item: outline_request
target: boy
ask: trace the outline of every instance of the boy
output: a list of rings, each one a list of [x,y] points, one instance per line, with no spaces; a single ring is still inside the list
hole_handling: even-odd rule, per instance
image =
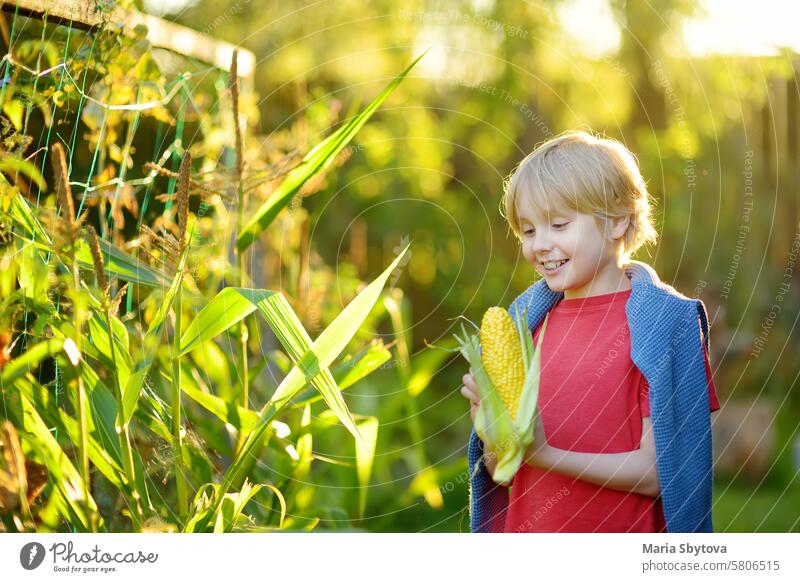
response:
[[[703,302],[687,298],[662,281],[650,266],[629,258],[642,245],[656,240],[646,187],[632,154],[620,143],[573,130],[544,143],[521,162],[507,183],[504,199],[505,216],[522,245],[523,256],[544,277],[514,301],[510,309],[528,309],[528,326],[536,343],[543,316],[551,314],[542,347],[542,366],[535,439],[509,489],[491,481],[495,460],[482,457],[483,445],[473,429],[469,445],[471,530],[478,532],[620,532],[711,531],[711,443],[710,412],[719,408],[708,362],[708,324]],[[472,420],[480,400],[471,374],[466,374],[462,394],[470,400]]]

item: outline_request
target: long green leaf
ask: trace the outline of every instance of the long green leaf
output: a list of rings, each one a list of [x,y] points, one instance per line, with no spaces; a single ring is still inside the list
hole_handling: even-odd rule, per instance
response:
[[[339,389],[327,365],[317,366],[306,357],[312,347],[312,341],[299,319],[282,294],[275,294],[258,306],[274,333],[295,363],[289,375],[296,370],[302,370],[299,388],[309,382],[318,390],[330,408],[350,431],[357,437],[356,426]],[[282,408],[285,402],[281,402],[278,407]],[[337,357],[344,346],[333,357]]]
[[[123,423],[128,424],[134,412],[146,377],[152,363],[161,338],[162,328],[183,279],[183,272],[190,247],[188,245],[180,258],[176,274],[156,314],[151,322],[143,342],[141,358],[137,361],[127,382],[123,389]]]
[[[381,367],[391,358],[391,353],[382,342],[378,341],[369,346],[354,356],[348,355],[333,368],[332,372],[334,379],[340,390],[344,390]],[[311,387],[298,394],[292,401],[291,408],[299,408],[323,398],[315,388]],[[289,365],[284,372],[288,373],[290,369]]]
[[[295,362],[299,361],[311,346],[312,340],[295,313],[282,294],[273,291],[230,287],[224,289],[201,310],[192,322],[181,340],[181,353],[185,354],[229,328],[258,308],[262,313],[278,339]],[[355,426],[330,370],[324,369],[308,378],[345,425],[351,427]],[[204,406],[211,403],[205,401]]]
[[[367,493],[374,460],[376,446],[379,421],[376,417],[370,417],[358,424],[360,432],[364,438],[362,441],[356,441],[356,467],[359,486],[359,517],[363,519],[365,510]]]
[[[77,421],[68,414],[63,407],[57,405],[51,393],[29,374],[15,382],[15,388],[25,397],[33,403],[38,413],[48,425],[54,425],[67,433],[72,444],[77,444],[80,435]],[[123,483],[119,480],[123,470],[118,461],[118,451],[115,459],[111,450],[105,444],[98,441],[96,437],[99,435],[90,415],[88,442],[90,459],[97,469],[117,488],[121,488]],[[88,365],[81,368],[89,369]],[[113,429],[113,415],[111,419]]]
[[[22,377],[30,371],[36,368],[43,359],[50,357],[63,350],[66,342],[71,342],[71,340],[65,340],[61,338],[54,338],[36,344],[21,355],[13,360],[2,368],[2,373],[0,376],[0,386],[9,386],[16,380]],[[73,349],[77,350],[73,341],[72,343]]]
[[[29,161],[12,156],[2,156],[0,159],[0,172],[9,174],[16,173],[20,173],[25,175],[32,181],[42,190],[46,190],[47,186],[37,166]]]
[[[345,348],[370,312],[378,299],[387,279],[397,266],[409,247],[409,243],[382,274],[367,286],[337,317],[321,334],[276,390],[270,401],[280,408],[293,397],[306,381],[311,379],[322,371],[327,369]],[[340,391],[336,389],[322,394],[329,406],[357,439],[358,431],[349,414]]]
[[[312,378],[328,368],[333,360],[339,355],[359,328],[377,301],[386,281],[411,245],[407,245],[381,275],[371,283],[352,301],[348,305],[321,335],[280,384],[270,400],[260,411],[258,421],[248,435],[238,454],[225,473],[222,484],[217,492],[214,503],[217,508],[222,501],[223,497],[233,485],[243,481],[247,469],[254,461],[268,426],[290,399]],[[358,440],[362,438],[338,389],[334,389],[335,394],[325,394],[326,400],[338,417]],[[332,400],[340,402],[341,410],[336,410],[331,405]]]
[[[51,245],[51,240],[42,226],[35,217],[30,207],[27,202],[21,194],[17,192],[14,195],[11,202],[11,217],[18,226],[21,227],[29,239],[47,245]],[[0,187],[9,187],[4,177],[0,176]]]
[[[212,394],[207,394],[189,382],[181,384],[182,392],[223,421],[230,424],[239,430],[245,433],[249,432],[258,420],[258,415],[255,411],[237,406],[234,401],[226,401]]]
[[[34,406],[25,395],[19,394],[19,400],[21,404],[21,415],[18,416],[11,406],[6,409],[10,414],[19,431],[21,439],[33,453],[36,460],[46,466],[54,485],[61,493],[65,502],[62,512],[67,521],[74,525],[79,524],[85,531],[89,529],[88,518],[80,502],[84,488],[80,475],[56,441]],[[97,505],[91,496],[85,501],[92,511],[97,511]]]
[[[316,146],[304,157],[300,165],[290,172],[268,199],[256,212],[251,220],[242,230],[237,239],[237,247],[240,252],[248,248],[265,228],[274,220],[277,215],[291,200],[307,181],[327,168],[352,139],[382,103],[396,88],[425,53],[423,53],[412,62],[405,70],[392,80],[368,106],[350,121]]]
[[[123,323],[116,316],[110,316],[113,331],[116,368],[114,372],[119,376],[120,386],[125,386],[131,373],[132,363],[130,356],[130,351],[128,333]],[[93,343],[97,348],[107,359],[107,363],[110,367],[112,360],[110,337],[107,324],[104,316],[95,311],[89,321],[89,333]]]
[[[205,342],[214,338],[254,311],[259,303],[268,299],[277,292],[267,290],[226,287],[207,303],[195,317],[182,336],[180,344],[180,356],[185,355]]]
[[[100,246],[104,261],[105,270],[109,273],[118,277],[122,280],[149,287],[167,287],[170,283],[169,279],[143,262],[119,249],[107,241],[100,239]],[[91,271],[94,267],[89,246],[84,240],[80,239],[76,243],[76,258],[81,269]]]
[[[168,279],[147,265],[104,240],[100,240],[100,244],[106,270],[111,274],[117,276],[121,279],[133,283],[151,287],[166,287],[169,283]],[[34,215],[28,203],[21,194],[17,193],[12,198],[10,214],[15,223],[20,227],[28,239],[34,242],[40,251],[50,252],[54,251],[52,240]],[[77,240],[76,245],[76,258],[81,268],[85,270],[93,270],[93,263],[88,245],[82,240]],[[4,178],[0,175],[0,187],[8,185]]]

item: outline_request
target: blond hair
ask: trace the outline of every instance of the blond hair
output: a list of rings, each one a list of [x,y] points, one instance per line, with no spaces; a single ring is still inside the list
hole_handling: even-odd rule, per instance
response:
[[[610,218],[630,216],[629,225],[622,239],[622,254],[628,258],[643,245],[657,240],[657,233],[652,222],[649,195],[634,155],[619,141],[591,135],[583,131],[568,131],[543,143],[521,161],[506,181],[501,211],[517,238],[522,239],[517,208],[518,199],[521,195],[527,197],[538,217],[546,219],[554,214],[570,210],[594,215],[599,225]]]

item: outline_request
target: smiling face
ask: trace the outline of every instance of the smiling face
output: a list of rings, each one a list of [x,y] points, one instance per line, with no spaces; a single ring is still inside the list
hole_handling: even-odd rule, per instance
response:
[[[608,219],[604,225],[591,214],[563,208],[553,208],[548,217],[536,211],[527,196],[518,196],[517,215],[519,220],[523,256],[545,279],[549,288],[555,291],[562,291],[567,299],[605,294],[630,289],[630,282],[624,272],[621,239],[628,227],[629,217]]]

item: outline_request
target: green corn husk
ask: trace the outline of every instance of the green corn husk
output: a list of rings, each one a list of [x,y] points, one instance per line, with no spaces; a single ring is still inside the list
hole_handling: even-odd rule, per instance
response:
[[[480,397],[480,402],[474,422],[476,432],[484,444],[484,457],[495,458],[496,464],[493,478],[496,483],[506,486],[510,485],[522,462],[526,451],[534,441],[534,415],[536,411],[539,390],[541,346],[547,324],[546,316],[535,348],[527,324],[527,313],[517,311],[515,322],[522,349],[525,371],[524,387],[518,404],[516,419],[512,420],[511,416],[485,369],[482,361],[478,335],[468,333],[462,324],[462,334],[455,335],[459,345],[459,350],[472,369]]]

